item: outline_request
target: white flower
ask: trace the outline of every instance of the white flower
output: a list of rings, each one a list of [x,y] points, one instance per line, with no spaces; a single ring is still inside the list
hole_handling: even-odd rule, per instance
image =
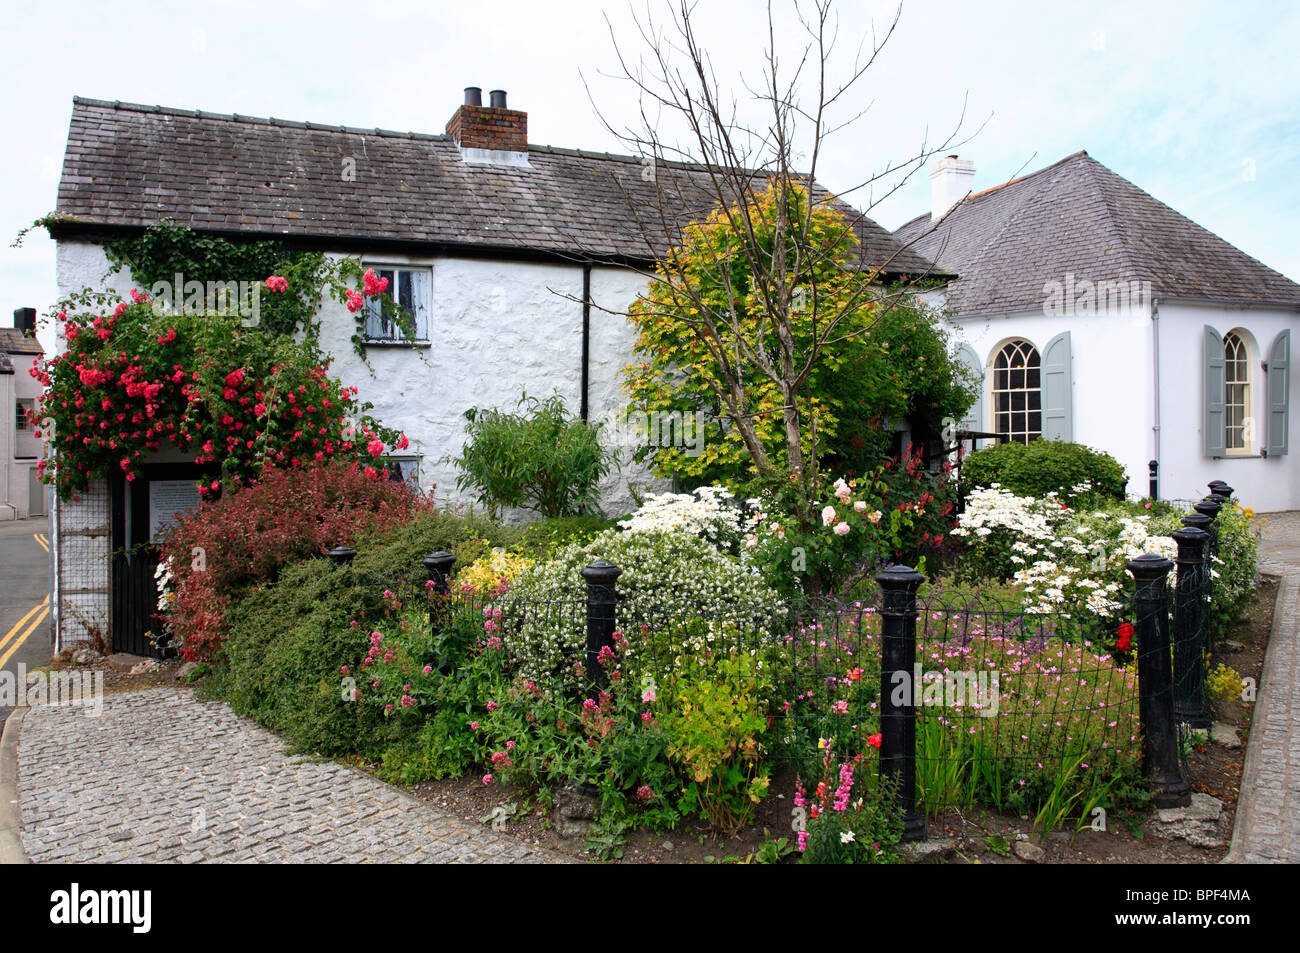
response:
[[[828,505],[822,510],[821,515],[824,525],[829,526],[834,522],[836,515],[835,507]]]
[[[852,830],[845,832],[841,832],[840,836],[841,844],[847,844],[855,841],[855,834]]]

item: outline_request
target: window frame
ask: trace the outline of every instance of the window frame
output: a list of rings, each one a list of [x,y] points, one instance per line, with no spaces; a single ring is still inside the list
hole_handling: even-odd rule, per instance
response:
[[[1240,328],[1233,328],[1223,334],[1224,382],[1224,456],[1237,457],[1254,456],[1258,454],[1258,425],[1247,425],[1255,416],[1252,409],[1254,393],[1254,378],[1252,366],[1252,353],[1249,336]],[[1240,424],[1233,423],[1233,409],[1240,409]],[[1234,400],[1234,388],[1240,388],[1240,401]],[[1240,440],[1240,445],[1233,446],[1234,430]],[[1233,346],[1235,356],[1229,357],[1230,342]],[[1244,379],[1233,379],[1236,373],[1244,374]]]
[[[1003,342],[993,349],[987,375],[989,402],[990,431],[997,434],[997,443],[1018,442],[1026,445],[1034,440],[1043,438],[1044,400],[1042,352],[1026,338],[1014,337]],[[1012,349],[1025,357],[1025,363],[1020,367],[1011,366]],[[1013,405],[1015,394],[1024,394],[1023,409],[1017,411]],[[1018,430],[1014,427],[1016,415],[1024,415],[1024,430]],[[1012,386],[1015,371],[1023,374],[1021,387]],[[1031,371],[1037,374],[1037,386],[1029,387]],[[1031,395],[1037,395],[1037,408],[1031,407]],[[1006,356],[1006,368],[999,367],[999,363]],[[1002,373],[1006,375],[1006,387],[998,386],[1003,382]],[[1000,408],[1004,397],[1008,407],[1004,410]],[[1001,422],[1004,417],[1008,422],[1004,431]],[[1030,426],[1036,416],[1037,428]]]
[[[34,434],[36,427],[27,420],[27,410],[35,412],[38,402],[36,398],[20,397],[15,397],[14,412],[15,434]]]
[[[391,272],[389,291],[385,293],[396,302],[400,285],[401,272],[418,273],[425,275],[425,293],[423,302],[424,326],[420,328],[420,317],[418,305],[414,310],[417,335],[424,334],[410,339],[405,338],[399,328],[394,328],[394,337],[375,337],[371,335],[371,323],[374,312],[369,301],[365,304],[362,334],[363,344],[368,347],[394,347],[417,348],[430,346],[430,327],[432,318],[433,270],[431,266],[380,260],[363,260],[363,269],[373,269],[377,276],[383,276],[384,272]],[[412,300],[415,301],[415,282],[413,281]]]

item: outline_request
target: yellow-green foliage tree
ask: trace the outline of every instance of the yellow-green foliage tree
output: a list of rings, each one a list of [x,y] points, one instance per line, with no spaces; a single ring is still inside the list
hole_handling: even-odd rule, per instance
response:
[[[656,421],[702,413],[704,436],[687,447],[664,439],[663,426],[649,435],[640,455],[652,458],[656,473],[698,483],[788,482],[798,498],[813,502],[821,490],[823,464],[854,472],[865,469],[884,446],[877,429],[885,418],[917,414],[935,421],[962,415],[972,396],[939,324],[912,295],[886,293],[877,271],[858,267],[856,236],[848,220],[825,194],[812,198],[798,182],[770,180],[746,201],[718,207],[705,221],[685,227],[681,242],[661,261],[649,290],[629,310],[637,331],[636,360],[624,370],[632,407]]]

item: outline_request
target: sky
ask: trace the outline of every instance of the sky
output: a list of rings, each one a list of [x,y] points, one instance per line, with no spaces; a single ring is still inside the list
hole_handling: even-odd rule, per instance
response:
[[[975,192],[1084,151],[1168,205],[1290,278],[1300,282],[1300,246],[1293,221],[1300,199],[1300,6],[1286,0],[1232,4],[1135,0],[1070,3],[920,0],[892,3],[839,1],[832,7],[837,41],[828,58],[827,77],[849,76],[856,56],[881,45],[874,61],[827,113],[837,130],[820,146],[817,179],[891,230],[930,208],[927,170],[940,156],[954,153],[976,164]],[[0,152],[0,322],[8,326],[11,309],[31,305],[44,315],[56,299],[54,243],[39,229],[11,248],[20,230],[54,209],[73,95],[245,115],[440,133],[470,85],[508,91],[510,107],[528,112],[529,142],[626,154],[635,150],[615,134],[645,116],[663,139],[680,142],[672,115],[640,103],[619,62],[636,70],[654,46],[674,57],[673,0],[568,0],[563,4],[521,0],[337,3],[327,0],[178,3],[6,2],[3,119],[20,144]],[[797,102],[806,108],[817,101],[815,54],[793,75],[808,42],[789,2],[759,2],[697,0],[691,20],[721,89],[745,122],[762,118],[751,90],[761,81],[772,36],[781,80],[792,78]],[[811,154],[808,136],[798,140],[804,158]]]

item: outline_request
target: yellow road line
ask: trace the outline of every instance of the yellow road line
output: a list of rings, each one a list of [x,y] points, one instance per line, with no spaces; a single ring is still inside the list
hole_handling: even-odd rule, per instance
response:
[[[0,669],[4,666],[13,655],[27,640],[49,613],[48,600],[40,607],[42,611],[25,631],[0,658]]]
[[[49,598],[48,593],[43,601],[27,612],[9,631],[3,638],[0,638],[0,649],[2,649],[27,622],[35,614],[44,606],[48,606]]]
[[[48,553],[49,551],[49,547],[46,541],[44,541],[41,534],[34,534],[34,538],[38,545]]]

